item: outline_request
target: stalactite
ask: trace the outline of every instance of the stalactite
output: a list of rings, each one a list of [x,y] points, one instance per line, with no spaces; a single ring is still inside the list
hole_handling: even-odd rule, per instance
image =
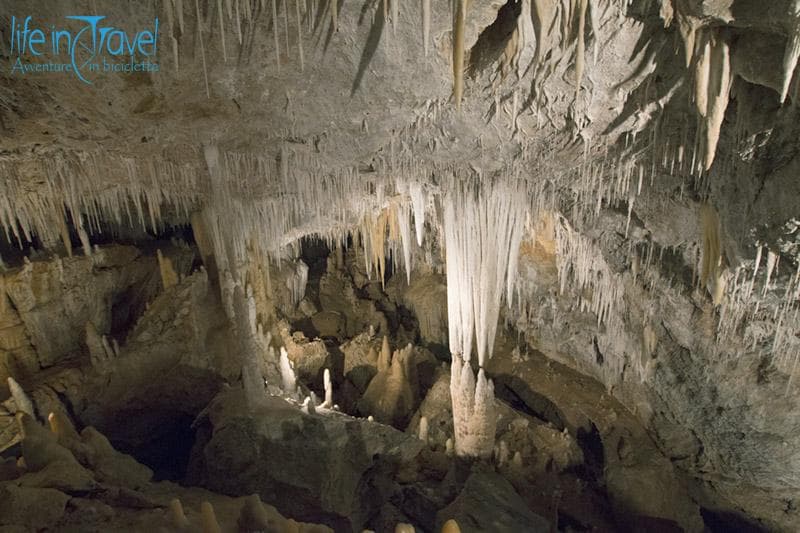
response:
[[[289,54],[290,43],[289,40],[290,30],[288,9],[287,0],[283,0],[282,7],[283,5],[284,32],[285,30],[285,40],[287,55]]]
[[[276,66],[279,72],[280,70],[280,41],[278,33],[277,0],[272,0],[271,7],[272,5],[272,16],[273,28],[274,42],[276,58]]]
[[[400,15],[400,0],[391,0],[392,14],[392,30],[395,35],[396,33]]]
[[[453,35],[453,59],[454,89],[453,94],[457,110],[460,110],[464,87],[464,58],[465,54],[464,45],[466,20],[467,0],[455,0],[456,8],[454,20]]]
[[[411,219],[410,206],[405,202],[401,205],[397,206],[397,220],[403,252],[403,258],[404,268],[406,272],[407,283],[410,283],[410,278],[412,266],[411,259],[411,247],[412,243],[411,230]]]
[[[728,44],[723,40],[717,37],[712,44],[710,76],[709,77],[709,108],[706,123],[706,148],[704,168],[709,170],[715,158],[721,127],[729,101],[730,88],[731,84],[730,57]]]
[[[236,31],[238,42],[241,48],[243,41],[243,34],[241,26],[241,19],[240,4],[239,0],[234,0],[234,23]]]
[[[304,71],[304,64],[305,66],[303,43],[302,27],[302,23],[300,11],[300,6],[299,1],[296,1],[295,4],[296,17],[297,21],[298,45],[300,65],[301,72]]]
[[[160,249],[157,249],[157,257],[162,283],[164,290],[166,290],[178,284],[178,276],[174,269],[172,262],[168,257],[164,257]]]
[[[222,4],[222,0],[217,0],[217,6],[219,22],[219,26],[221,45],[222,50],[223,54],[223,61],[227,63],[227,57],[225,35],[225,28],[224,21]]]
[[[510,265],[510,259],[515,258],[522,237],[526,207],[524,194],[505,184],[484,185],[475,190],[472,186],[454,182],[443,198],[444,210],[443,224],[446,254],[449,343],[451,352],[470,360],[474,336],[480,367],[492,355],[501,300],[508,287],[513,285],[507,278],[514,277],[516,265]],[[509,302],[512,296],[506,295]]]
[[[679,10],[676,15],[679,31],[683,39],[685,52],[685,64],[688,69],[692,62],[695,46],[695,41],[697,29],[697,24],[693,18],[684,15]]]
[[[176,74],[179,72],[179,50],[178,41],[175,35],[175,17],[172,3],[178,0],[165,0],[165,8],[167,20],[167,27],[169,32],[169,36],[172,47],[174,66]]]
[[[790,86],[796,66],[800,57],[800,0],[793,0],[790,7],[789,30],[789,34],[783,58],[783,76],[780,100],[781,105],[785,102]]]
[[[695,101],[698,112],[701,117],[706,117],[708,112],[709,88],[709,84],[711,64],[711,41],[703,35],[701,35],[701,51],[695,66]]]
[[[198,32],[198,39],[200,42],[200,46],[204,78],[206,94],[207,98],[210,98],[210,94],[206,61],[204,41],[202,33],[202,21],[199,4],[199,0],[195,0],[197,22]]]
[[[173,0],[175,8],[177,15],[178,24],[181,36],[185,34],[185,29],[183,4],[183,0]]]
[[[414,182],[409,185],[409,194],[411,199],[414,216],[414,222],[418,246],[422,246],[423,241],[425,220],[426,200],[425,193],[421,184]]]
[[[334,33],[338,31],[338,0],[328,0],[331,18],[331,28]]]
[[[431,17],[431,6],[430,4],[431,0],[421,0],[422,29],[423,39],[423,47],[426,58],[429,52]]]
[[[579,0],[579,4],[577,37],[576,60],[576,95],[580,93],[585,61],[585,23],[587,4],[587,0]]]

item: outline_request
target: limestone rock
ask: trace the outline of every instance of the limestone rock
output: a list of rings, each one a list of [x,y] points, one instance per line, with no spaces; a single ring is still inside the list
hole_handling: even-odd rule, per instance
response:
[[[373,415],[377,421],[393,425],[397,427],[405,427],[415,407],[415,399],[418,394],[419,383],[417,376],[412,345],[407,348],[395,351],[389,367],[384,367],[388,361],[382,362],[383,355],[379,360],[378,366],[379,371],[371,381],[358,405],[359,412],[365,415]]]
[[[368,332],[364,332],[344,343],[340,348],[344,356],[344,372],[345,378],[351,382],[362,395],[371,380],[377,372],[377,362],[378,358],[376,350],[374,339]]]
[[[89,466],[95,473],[99,480],[107,483],[136,489],[148,483],[153,478],[153,472],[147,467],[139,463],[133,458],[114,449],[106,437],[92,427],[86,427],[81,433],[81,441],[91,450],[88,458]]]
[[[418,440],[388,427],[336,414],[325,415],[305,415],[298,409],[277,398],[269,398],[256,416],[248,417],[242,407],[244,400],[240,392],[231,391],[218,396],[208,411],[213,434],[201,450],[202,456],[193,459],[202,463],[204,484],[214,490],[233,495],[258,493],[264,501],[275,502],[281,513],[299,519],[326,523],[335,529],[359,529],[381,499],[381,493],[392,484],[392,472],[402,463],[412,460],[423,447]]]
[[[19,487],[11,484],[0,485],[0,525],[15,525],[37,530],[52,527],[59,521],[64,514],[67,503],[70,497],[56,489],[43,488]]]
[[[451,519],[455,519],[464,533],[490,531],[511,533],[520,531],[545,533],[550,531],[550,525],[548,521],[530,511],[511,485],[501,476],[492,472],[474,472],[469,477],[462,491],[452,503],[437,514],[437,523],[442,524]]]
[[[311,323],[318,332],[320,337],[328,337],[343,338],[345,331],[345,320],[342,315],[334,311],[322,311],[311,316]]]
[[[309,341],[301,331],[290,333],[288,324],[281,322],[278,327],[280,335],[289,357],[293,364],[297,377],[305,383],[314,384],[321,384],[324,368],[331,368],[330,355],[324,343],[318,339]]]

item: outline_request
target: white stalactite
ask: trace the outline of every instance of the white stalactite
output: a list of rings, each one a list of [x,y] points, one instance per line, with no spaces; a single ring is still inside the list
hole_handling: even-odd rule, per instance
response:
[[[444,218],[443,222],[446,254],[449,341],[451,353],[460,354],[468,361],[471,357],[474,337],[479,364],[483,366],[492,353],[501,301],[505,292],[512,286],[516,270],[516,260],[524,226],[526,207],[526,196],[506,183],[480,186],[477,190],[472,186],[456,181],[444,195]],[[511,302],[511,295],[507,293],[507,301]]]

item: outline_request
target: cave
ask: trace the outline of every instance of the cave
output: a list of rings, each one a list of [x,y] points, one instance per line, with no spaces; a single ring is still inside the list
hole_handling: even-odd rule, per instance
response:
[[[0,527],[1,532],[405,533],[518,532],[800,532],[800,108],[800,0],[154,0],[140,3],[103,0],[4,0],[0,14]]]

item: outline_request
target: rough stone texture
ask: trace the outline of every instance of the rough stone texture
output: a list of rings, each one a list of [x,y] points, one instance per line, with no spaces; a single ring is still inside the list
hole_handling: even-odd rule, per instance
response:
[[[527,179],[537,184],[530,203],[562,213],[579,234],[595,244],[590,261],[609,266],[605,277],[621,284],[620,303],[608,318],[623,327],[612,327],[577,303],[600,292],[596,287],[559,287],[548,238],[531,248],[541,268],[520,268],[527,317],[509,317],[530,345],[596,379],[642,420],[666,456],[697,480],[697,500],[745,511],[773,529],[798,530],[800,473],[797,388],[788,386],[792,371],[773,363],[769,336],[752,343],[726,338],[714,346],[720,315],[693,277],[701,244],[700,207],[708,202],[720,213],[725,268],[754,263],[756,240],[783,254],[774,293],[783,293],[797,262],[797,231],[790,228],[798,200],[796,88],[790,90],[791,105],[778,105],[784,51],[797,27],[789,0],[590,1],[583,35],[578,35],[572,1],[536,2],[526,47],[510,58],[505,53],[522,2],[472,2],[464,34],[468,69],[460,112],[452,105],[452,15],[449,4],[432,2],[430,52],[423,53],[418,4],[404,3],[399,16],[386,20],[380,2],[343,2],[335,32],[323,9],[307,30],[278,34],[281,50],[274,50],[271,14],[258,11],[239,46],[233,19],[223,20],[228,46],[225,62],[213,2],[197,2],[203,21],[184,1],[184,28],[162,29],[159,75],[103,76],[86,86],[69,77],[15,76],[3,69],[0,102],[4,211],[26,220],[5,222],[15,233],[31,231],[49,247],[67,202],[73,227],[99,209],[107,220],[139,208],[123,226],[139,227],[143,197],[160,223],[187,223],[189,212],[214,202],[216,187],[203,150],[212,143],[225,153],[292,162],[292,179],[325,167],[338,186],[356,168],[363,195],[276,222],[266,240],[285,243],[312,232],[326,236],[362,218],[364,204],[387,191],[367,179],[377,174],[420,174],[433,187],[446,170],[475,172],[480,178]],[[683,46],[694,28],[700,44],[708,36],[730,43],[733,81],[715,162],[709,172],[692,172],[691,161],[703,159],[704,127],[695,109],[696,59],[687,66]],[[38,369],[78,346],[83,323],[46,337],[40,334],[49,319],[23,307],[2,317],[5,374]],[[55,21],[79,11],[102,10],[128,30],[138,30],[163,11],[165,2],[127,11],[114,4],[48,0],[37,5]],[[345,319],[348,337],[362,332],[369,323],[386,330],[380,311],[366,304]],[[323,283],[324,311],[338,311],[345,286],[332,276]],[[247,199],[277,198],[270,184],[243,190]],[[2,18],[29,11],[28,1],[12,0]],[[652,354],[642,349],[645,329],[658,338]],[[770,328],[770,318],[754,317],[744,328]],[[180,66],[172,59],[170,36],[177,38]],[[150,370],[184,370],[182,366],[152,364]],[[145,396],[149,390],[143,377],[132,387]],[[289,202],[302,207],[308,199],[290,193]],[[521,165],[512,173],[497,172],[511,162]],[[221,180],[237,184],[240,176],[232,171]],[[53,310],[69,324],[72,311]],[[581,77],[577,68],[580,50],[585,60]],[[367,284],[363,275],[353,283],[360,290]],[[300,66],[299,42],[304,43],[304,66]],[[124,209],[109,199],[127,198]],[[89,262],[76,257],[64,264]],[[123,390],[121,377],[112,390]],[[91,308],[74,314],[86,318]]]
[[[472,532],[491,531],[511,533],[521,531],[541,533],[551,531],[551,525],[546,519],[533,513],[520,498],[509,483],[501,476],[493,472],[475,472],[469,476],[463,489],[456,500],[437,514],[437,523],[441,525],[449,519],[456,519],[462,532]]]
[[[291,332],[287,323],[281,322],[278,327],[280,337],[287,351],[288,356],[294,367],[296,375],[305,382],[310,384],[321,385],[325,368],[331,368],[331,357],[325,344],[319,339],[310,340],[301,332]]]
[[[63,516],[69,496],[57,490],[48,488],[40,488],[18,487],[10,484],[6,484],[0,487],[0,524],[22,526],[25,531],[32,529],[40,529],[53,526]]]
[[[382,501],[381,495],[391,488],[393,473],[402,462],[411,461],[423,447],[418,440],[385,426],[336,414],[308,416],[279,399],[270,399],[249,417],[240,392],[232,391],[216,398],[207,411],[213,432],[196,460],[202,461],[204,484],[213,490],[233,495],[257,493],[266,501],[274,501],[281,512],[298,519],[326,523],[338,530],[359,531],[376,505]]]
[[[134,247],[111,246],[90,257],[75,257],[52,261],[35,261],[25,264],[21,269],[4,274],[3,285],[10,305],[4,304],[4,320],[11,320],[3,330],[4,358],[9,361],[13,358],[14,362],[28,372],[57,363],[60,358],[80,353],[84,339],[85,324],[90,320],[101,333],[106,334],[112,329],[112,306],[122,298],[129,307],[143,306],[155,293],[152,286],[148,289],[147,282],[152,281],[156,269],[155,258],[144,256]],[[127,291],[138,292],[140,300],[132,296]],[[31,362],[30,356],[38,358]]]

